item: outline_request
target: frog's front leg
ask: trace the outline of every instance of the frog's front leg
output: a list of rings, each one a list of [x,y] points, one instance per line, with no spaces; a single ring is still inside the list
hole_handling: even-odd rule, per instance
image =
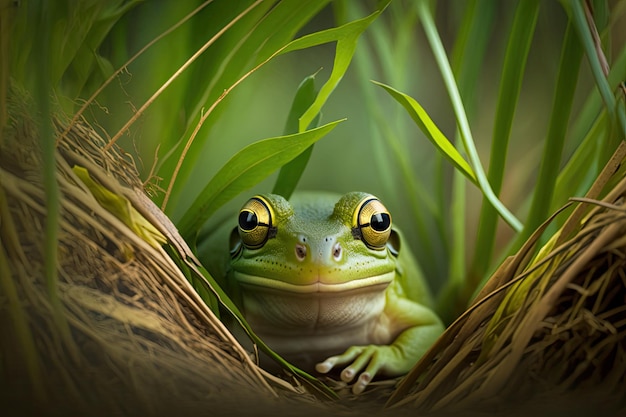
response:
[[[380,321],[381,325],[391,326],[396,329],[403,329],[390,345],[374,345],[352,346],[340,355],[330,357],[316,365],[316,370],[321,373],[327,373],[333,369],[347,365],[339,375],[344,382],[352,382],[357,374],[359,375],[352,388],[353,393],[360,394],[377,375],[384,375],[390,377],[402,375],[408,372],[423,355],[439,336],[443,330],[443,326],[440,320],[430,309],[411,301],[402,299],[393,303],[391,308],[386,309],[383,317]]]

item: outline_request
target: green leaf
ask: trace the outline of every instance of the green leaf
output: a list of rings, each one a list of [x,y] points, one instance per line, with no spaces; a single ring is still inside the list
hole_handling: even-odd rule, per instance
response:
[[[622,139],[626,136],[626,111],[624,106],[618,106],[611,86],[608,81],[603,69],[602,63],[599,56],[605,54],[595,42],[591,31],[596,30],[595,26],[591,27],[585,16],[585,12],[583,9],[583,2],[568,0],[563,3],[570,8],[571,20],[578,33],[579,37],[587,56],[592,74],[603,101],[607,109],[611,122],[616,124],[618,128],[618,133],[607,137],[602,145],[605,147],[607,154],[611,153]]]
[[[474,172],[475,182],[479,187],[486,198],[494,207],[500,216],[516,231],[522,230],[522,224],[498,198],[491,187],[482,167],[472,135],[464,108],[453,73],[440,37],[436,28],[432,14],[426,2],[421,1],[416,3],[418,7],[418,14],[423,25],[426,36],[432,49],[453,107],[459,129],[460,136]]]
[[[293,159],[333,129],[342,119],[325,125],[321,127],[297,134],[261,140],[244,148],[231,158],[215,175],[186,212],[177,225],[182,235],[188,242],[193,240],[189,238],[194,236],[202,225],[218,208],[241,192],[252,187],[280,167]]]
[[[315,74],[307,77],[303,80],[298,88],[287,119],[284,131],[284,135],[298,133],[299,120],[301,116],[311,105],[314,101],[317,95],[317,91],[315,88]],[[292,161],[282,167],[280,171],[272,192],[281,195],[288,200],[295,188],[307,164],[313,149],[313,144]],[[321,118],[319,112],[317,116],[313,121],[313,128],[317,127]]]
[[[332,71],[330,76],[326,83],[322,86],[314,102],[302,116],[299,122],[299,131],[303,131],[309,126],[320,111],[323,105],[341,80],[347,69],[355,52],[357,41],[362,32],[376,19],[389,4],[390,0],[387,0],[382,2],[377,11],[364,18],[348,23],[339,27],[321,31],[311,35],[304,36],[289,43],[281,53],[282,54],[293,51],[308,48],[335,41],[337,42],[334,62]]]
[[[478,186],[476,176],[472,168],[454,146],[440,130],[432,120],[427,113],[415,99],[384,84],[374,81],[373,82],[384,89],[399,103],[404,107],[423,133],[448,160],[473,183]]]

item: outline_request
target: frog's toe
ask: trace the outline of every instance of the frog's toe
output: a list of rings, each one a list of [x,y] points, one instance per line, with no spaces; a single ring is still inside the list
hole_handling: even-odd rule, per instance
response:
[[[343,365],[348,363],[352,361],[359,355],[362,350],[363,349],[359,347],[353,346],[346,350],[343,354],[335,356],[330,357],[326,359],[322,362],[316,364],[315,367],[316,371],[322,373],[327,373],[331,370],[337,366]],[[351,380],[354,375],[352,375]]]
[[[372,381],[373,377],[367,372],[362,372],[359,377],[355,383],[352,388],[352,392],[357,395],[362,393],[370,382]]]
[[[322,362],[316,364],[315,366],[315,370],[320,373],[325,374],[331,371],[335,365],[336,363],[336,357],[331,357]]]

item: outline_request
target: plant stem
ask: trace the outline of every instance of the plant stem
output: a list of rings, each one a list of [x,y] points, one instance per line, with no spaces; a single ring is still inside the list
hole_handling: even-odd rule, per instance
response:
[[[518,232],[522,230],[522,224],[499,200],[492,189],[488,181],[479,158],[472,136],[467,118],[459,92],[442,43],[439,36],[426,0],[419,1],[418,12],[421,20],[427,37],[435,58],[437,62],[454,110],[457,121],[461,139],[477,178],[478,184],[481,190],[489,202],[495,208],[498,213],[514,230]]]
[[[560,167],[560,163],[563,150],[568,123],[572,107],[577,80],[583,53],[580,43],[570,23],[566,30],[558,73],[558,79],[556,85],[549,128],[539,172],[531,206],[524,230],[518,237],[515,248],[519,247],[523,242],[548,216]]]
[[[623,106],[618,108],[617,103],[607,79],[608,74],[606,74],[600,59],[604,55],[601,49],[597,47],[594,41],[590,25],[593,25],[593,21],[587,22],[583,8],[582,1],[572,0],[566,1],[571,7],[571,18],[576,28],[590,64],[590,68],[598,89],[612,121],[617,121],[622,132],[620,136],[623,140],[626,135],[626,113]]]
[[[496,193],[500,193],[503,181],[505,165],[511,128],[517,102],[520,92],[525,67],[537,19],[539,4],[537,0],[531,1],[521,1],[516,11],[507,45],[499,91],[493,134],[488,178]],[[476,282],[482,279],[490,267],[495,240],[497,225],[496,209],[484,195],[479,221],[478,233],[475,246],[476,250],[470,272],[470,279]]]

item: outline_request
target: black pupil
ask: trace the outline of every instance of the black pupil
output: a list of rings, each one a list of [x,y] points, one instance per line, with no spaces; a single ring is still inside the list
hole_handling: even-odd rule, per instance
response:
[[[377,213],[372,216],[370,222],[371,227],[375,230],[381,232],[387,230],[390,226],[390,216],[386,213]]]
[[[242,230],[249,231],[254,229],[258,224],[258,219],[255,213],[250,211],[242,211],[239,215],[239,225]]]

